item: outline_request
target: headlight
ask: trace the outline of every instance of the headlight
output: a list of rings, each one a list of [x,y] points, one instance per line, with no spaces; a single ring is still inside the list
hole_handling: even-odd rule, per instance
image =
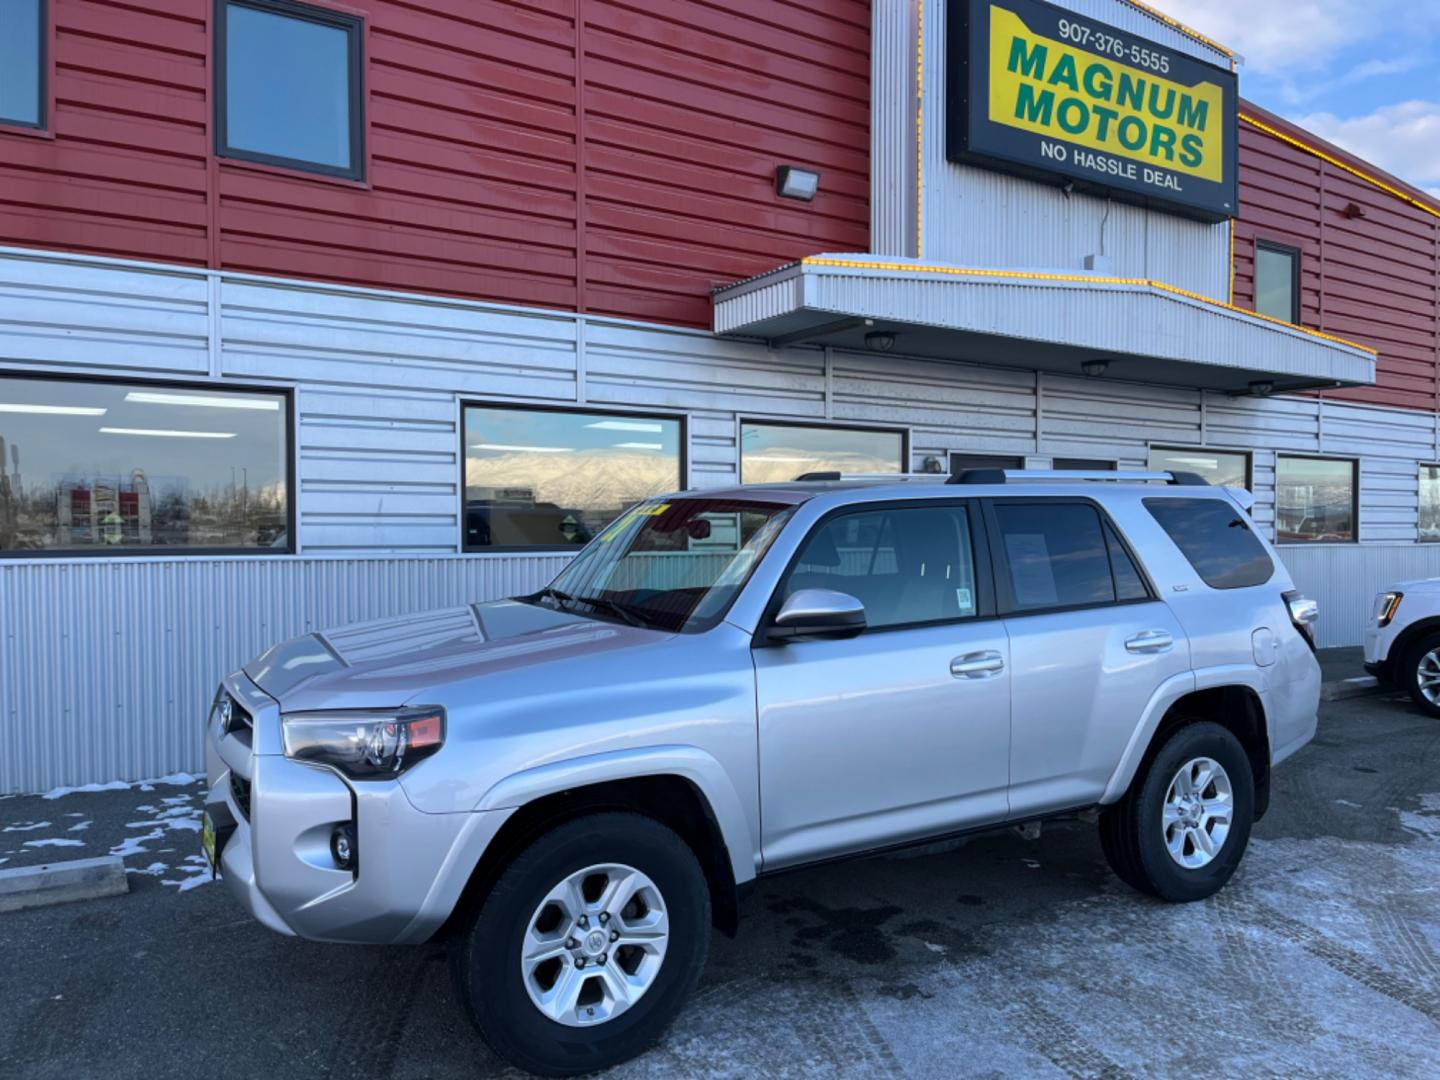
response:
[[[1375,616],[1378,627],[1383,628],[1389,625],[1395,616],[1403,598],[1403,593],[1392,591],[1381,594],[1376,600]]]
[[[392,711],[342,711],[330,713],[295,713],[282,716],[284,750],[287,757],[332,766],[352,779],[379,779],[394,776],[434,753],[443,745],[445,734],[445,713],[441,708],[417,708]]]

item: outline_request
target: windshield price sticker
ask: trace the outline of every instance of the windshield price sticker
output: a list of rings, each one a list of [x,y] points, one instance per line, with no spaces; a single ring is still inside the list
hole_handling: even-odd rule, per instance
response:
[[[947,155],[951,160],[1066,181],[1085,189],[1208,220],[1220,221],[1237,213],[1236,80],[1233,72],[1037,0],[952,0],[951,74],[947,102]]]

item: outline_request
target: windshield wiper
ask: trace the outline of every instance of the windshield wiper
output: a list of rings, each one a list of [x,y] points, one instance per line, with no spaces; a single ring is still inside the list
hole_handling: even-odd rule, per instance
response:
[[[602,597],[576,597],[551,586],[546,586],[533,595],[536,599],[548,597],[554,600],[561,609],[582,604],[597,609],[607,611],[617,616],[630,625],[640,628],[649,628],[649,623],[624,604]]]
[[[576,603],[577,599],[569,594],[551,586],[547,586],[531,595],[530,599],[537,600],[548,597],[554,600],[557,606],[563,609],[566,605]]]
[[[580,603],[588,604],[596,608],[609,611],[621,618],[630,625],[641,628],[647,628],[650,624],[639,615],[627,606],[604,597],[582,597],[578,599]]]

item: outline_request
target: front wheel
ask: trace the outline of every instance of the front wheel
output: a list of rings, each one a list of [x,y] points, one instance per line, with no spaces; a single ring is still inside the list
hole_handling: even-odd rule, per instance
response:
[[[1400,676],[1405,683],[1412,699],[1417,706],[1431,716],[1440,717],[1440,634],[1431,634],[1423,638],[1411,648],[1406,656]]]
[[[1220,890],[1235,872],[1247,846],[1254,815],[1254,781],[1248,754],[1233,733],[1214,722],[1188,723],[1169,736],[1120,802],[1103,810],[1100,822],[1101,847],[1117,876],[1139,890],[1173,903],[1201,900]]]
[[[453,952],[453,969],[462,1002],[483,1039],[499,1055],[522,1069],[548,1076],[572,1076],[606,1068],[638,1055],[656,1042],[681,1009],[699,976],[708,952],[711,913],[708,884],[692,850],[673,830],[639,814],[606,812],[575,819],[538,838],[507,867]]]

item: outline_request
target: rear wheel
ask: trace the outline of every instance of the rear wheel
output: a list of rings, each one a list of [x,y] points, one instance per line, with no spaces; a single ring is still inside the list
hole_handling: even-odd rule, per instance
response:
[[[711,901],[705,876],[689,846],[669,828],[639,814],[606,812],[578,818],[540,837],[509,864],[455,948],[451,961],[461,999],[483,1039],[500,1056],[523,1069],[551,1077],[577,1075],[613,1066],[650,1048],[678,1014],[701,972],[708,952]]]
[[[1430,634],[1418,641],[1409,651],[1400,675],[1416,705],[1431,716],[1440,717],[1440,634]]]
[[[1102,812],[1100,826],[1102,849],[1118,876],[1136,889],[1175,903],[1204,899],[1222,888],[1238,866],[1247,845],[1254,815],[1254,782],[1248,755],[1234,734],[1216,723],[1204,721],[1185,725],[1174,732],[1152,757],[1144,772],[1136,777],[1124,799]]]

